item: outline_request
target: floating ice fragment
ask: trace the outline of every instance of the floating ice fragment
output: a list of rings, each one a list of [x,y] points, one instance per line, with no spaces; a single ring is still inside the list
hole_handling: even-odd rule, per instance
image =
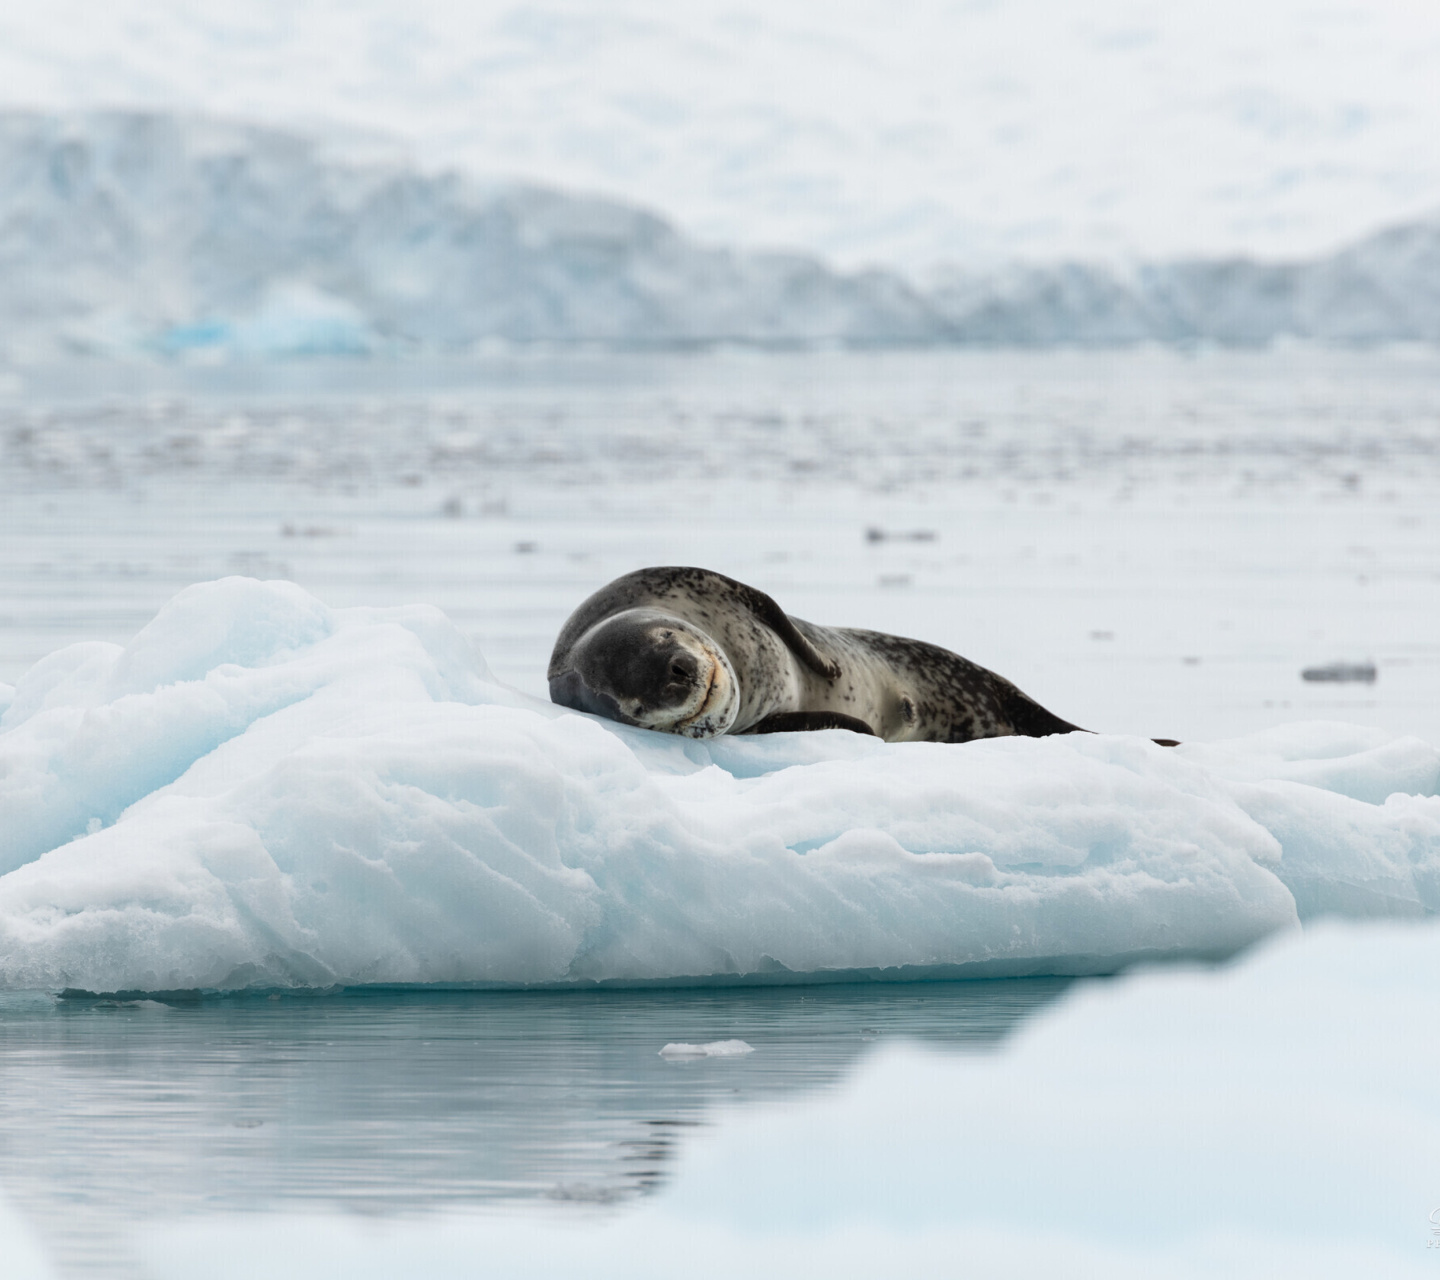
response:
[[[906,531],[894,531],[871,525],[866,531],[866,541],[872,543],[877,543],[889,541],[932,542],[937,539],[936,531],[928,529],[917,529]]]
[[[1377,677],[1376,667],[1373,662],[1354,663],[1334,662],[1325,665],[1306,668],[1302,670],[1302,680],[1309,682],[1347,682],[1374,683]]]
[[[701,1045],[686,1043],[671,1043],[664,1046],[659,1052],[662,1057],[675,1060],[711,1057],[733,1057],[746,1055],[754,1051],[753,1046],[739,1039],[712,1042]]]

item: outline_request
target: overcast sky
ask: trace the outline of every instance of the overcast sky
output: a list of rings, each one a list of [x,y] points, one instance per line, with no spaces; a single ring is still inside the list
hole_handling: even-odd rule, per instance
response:
[[[1386,223],[1440,209],[1440,4],[1422,0],[1205,0],[1016,0],[1012,3],[851,0],[761,5],[710,0],[571,0],[458,3],[454,0],[254,0],[240,5],[161,0],[0,0],[0,96],[8,105],[53,108],[129,105],[193,108],[306,127],[339,122],[398,135],[422,162],[605,192],[657,207],[705,239],[811,248],[847,266],[872,260],[910,267],[999,255],[1116,257],[1245,251],[1274,256],[1317,252]]]

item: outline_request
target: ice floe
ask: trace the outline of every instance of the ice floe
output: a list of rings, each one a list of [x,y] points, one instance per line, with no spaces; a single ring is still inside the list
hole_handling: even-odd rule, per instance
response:
[[[1420,916],[1440,907],[1440,754],[1429,744],[1354,726],[1305,723],[1231,742],[1164,749],[1140,739],[1095,735],[895,746],[841,732],[690,742],[581,717],[497,685],[466,639],[432,607],[331,610],[292,583],[228,579],[183,590],[127,646],[81,643],[49,655],[19,680],[0,724],[0,985],[116,991],[375,983],[533,984],[596,981],[792,981],[802,975],[895,977],[1112,971],[1136,959],[1225,954],[1318,914]]]
[[[746,1055],[754,1051],[754,1047],[742,1040],[732,1039],[699,1044],[678,1042],[666,1044],[659,1052],[663,1058],[679,1060],[713,1057],[736,1057]]]

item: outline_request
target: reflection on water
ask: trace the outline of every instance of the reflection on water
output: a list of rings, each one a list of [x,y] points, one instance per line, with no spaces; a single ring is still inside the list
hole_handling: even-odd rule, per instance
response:
[[[833,1083],[874,1041],[903,1035],[962,1049],[985,1049],[1066,988],[1065,978],[1008,981],[768,989],[553,993],[368,993],[215,999],[193,1004],[56,999],[40,994],[0,995],[0,1182],[37,1225],[67,1273],[127,1274],[127,1240],[138,1224],[194,1214],[281,1207],[392,1213],[542,1199],[605,1205],[641,1195],[660,1185],[689,1127],[705,1124],[715,1103],[742,1103]],[[749,1041],[757,1051],[739,1058],[668,1061],[658,1055],[666,1042],[734,1039]]]

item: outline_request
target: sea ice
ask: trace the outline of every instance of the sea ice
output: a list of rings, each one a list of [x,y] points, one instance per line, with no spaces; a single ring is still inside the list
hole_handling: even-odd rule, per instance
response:
[[[678,1043],[668,1043],[659,1051],[660,1056],[670,1059],[693,1059],[709,1057],[733,1057],[746,1055],[754,1051],[753,1047],[739,1038],[702,1044]]]
[[[799,975],[886,977],[1109,972],[1137,959],[1227,954],[1316,914],[1420,916],[1440,907],[1440,754],[1425,742],[1337,724],[1295,725],[1238,741],[1163,749],[1141,739],[1096,735],[941,744],[889,744],[840,732],[691,742],[580,716],[500,686],[446,617],[430,607],[331,610],[293,584],[231,578],[183,590],[127,646],[81,643],[47,656],[18,682],[0,730],[0,985],[118,991],[376,983],[536,984],[593,981],[793,981]]]
[[[0,1255],[4,1261],[4,1274],[7,1280],[52,1280],[54,1273],[39,1243],[23,1218],[0,1191]]]

